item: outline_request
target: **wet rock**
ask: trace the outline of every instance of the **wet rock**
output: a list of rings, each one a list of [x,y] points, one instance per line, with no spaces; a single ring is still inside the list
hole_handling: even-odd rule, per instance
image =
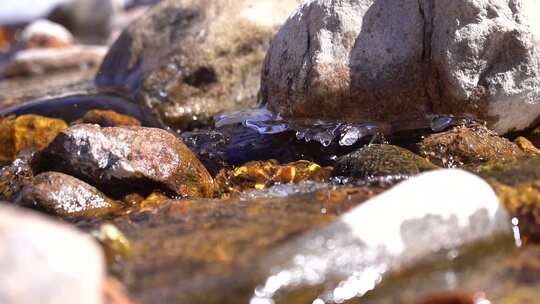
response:
[[[109,223],[105,223],[92,233],[102,246],[106,259],[108,271],[118,277],[123,277],[129,267],[126,264],[127,260],[133,255],[133,249],[131,243],[117,227]]]
[[[56,49],[29,49],[16,53],[9,61],[4,64],[0,65],[0,75],[7,78],[22,77],[35,77],[44,75],[51,76],[49,73],[65,73],[74,70],[81,72],[88,70],[92,70],[100,64],[108,48],[99,46],[79,46],[75,46]]]
[[[35,153],[27,151],[18,155],[16,159],[10,164],[0,169],[0,200],[10,201],[14,201],[26,183],[28,183],[34,177],[31,165],[31,161]]]
[[[0,118],[0,161],[8,161],[13,160],[22,150],[39,150],[45,148],[63,129],[67,128],[67,124],[63,120],[34,115],[24,115],[17,117]]]
[[[120,127],[102,128],[96,125],[80,124],[71,127],[63,131],[36,159],[36,165],[40,171],[56,171],[66,173],[88,181],[106,191],[112,192],[129,193],[140,191],[145,192],[160,188],[175,195],[194,197],[211,197],[213,190],[213,182],[211,177],[204,167],[185,145],[173,134],[161,129],[137,127]]]
[[[120,209],[123,206],[109,198],[95,188],[71,176],[55,172],[46,172],[36,176],[26,185],[22,191],[20,200],[18,204],[44,210],[48,212],[62,217],[83,218],[97,218],[111,213]]]
[[[302,236],[275,251],[261,262],[261,268],[267,271],[265,277],[254,291],[251,302],[290,303],[286,297],[305,287],[320,287],[309,303],[319,298],[326,303],[343,303],[348,300],[361,297],[379,285],[384,278],[430,260],[434,262],[448,259],[447,254],[454,254],[454,259],[465,253],[468,248],[482,245],[492,249],[500,244],[509,247],[514,245],[509,216],[488,183],[476,176],[461,170],[435,170],[412,178],[354,208],[329,225]],[[387,212],[390,210],[399,210],[399,212]]]
[[[104,304],[134,304],[129,298],[126,291],[124,286],[114,278],[109,276],[106,280],[103,288],[104,296]]]
[[[528,128],[540,115],[538,100],[540,94],[540,70],[537,64],[540,58],[540,48],[537,42],[540,36],[540,27],[536,26],[536,17],[540,11],[534,0],[519,1],[455,0],[433,1],[429,0],[385,1],[343,1],[339,3],[323,0],[303,2],[274,38],[264,64],[261,91],[262,100],[274,111],[285,117],[389,122],[397,120],[422,119],[429,113],[467,115],[489,121],[491,127],[499,133]]]
[[[515,225],[519,228],[521,235],[521,242],[526,243],[531,242],[536,243],[540,242],[540,157],[536,156],[529,156],[513,160],[501,161],[493,161],[477,167],[471,170],[487,180],[496,191],[501,201],[515,218]]]
[[[540,155],[540,149],[539,149],[530,141],[526,138],[521,136],[514,140],[514,142],[525,154]]]
[[[29,211],[25,211],[8,207],[4,204],[0,204],[0,266],[3,270],[0,274],[0,302],[7,304],[21,304],[42,303],[46,304],[67,303],[102,304],[102,286],[104,282],[105,273],[103,257],[100,248],[91,238],[64,224],[56,222]]]
[[[277,160],[271,160],[267,161],[257,161],[246,163],[245,165],[229,170],[222,169],[215,178],[217,194],[228,195],[254,189],[261,190],[279,184],[297,183],[308,180],[319,182],[324,182],[329,180],[332,169],[331,167],[322,167],[315,163],[303,160],[292,163],[280,165]]]
[[[167,123],[184,128],[191,127],[207,120],[220,111],[239,109],[256,103],[260,80],[260,67],[273,34],[297,4],[297,0],[271,1],[240,0],[232,4],[226,0],[203,1],[193,0],[184,1],[176,0],[166,0],[157,5],[144,16],[129,26],[111,48],[96,78],[96,82],[102,86],[122,86],[133,92],[138,100],[152,109]]]
[[[336,162],[333,174],[335,176],[352,177],[365,179],[381,177],[385,177],[398,180],[406,178],[420,173],[439,168],[427,160],[417,155],[410,151],[397,146],[382,144],[369,144],[350,154],[340,157]]]
[[[141,122],[137,119],[133,117],[108,110],[91,110],[84,115],[81,119],[76,122],[77,123],[96,124],[102,127],[131,126],[141,126]]]
[[[33,22],[23,30],[20,36],[19,42],[23,48],[61,48],[71,46],[74,42],[74,38],[68,30],[62,26],[50,21],[41,19]]]
[[[538,127],[534,129],[527,137],[536,147],[540,147],[540,127]]]
[[[342,187],[321,189],[311,193],[297,193],[287,197],[225,200],[218,203],[214,200],[171,200],[150,212],[132,213],[115,218],[111,222],[130,240],[134,253],[127,262],[127,267],[132,266],[132,280],[123,281],[134,300],[143,303],[248,303],[252,292],[248,287],[255,285],[250,278],[258,264],[258,260],[280,245],[286,243],[293,237],[307,231],[330,223],[340,214],[380,192],[376,189]]]
[[[504,138],[498,136],[494,132],[489,130],[484,126],[475,124],[471,126],[459,126],[445,132],[431,135],[425,138],[419,145],[421,155],[426,157],[435,164],[446,167],[460,167],[467,164],[476,164],[492,160],[501,160],[514,158],[523,154],[517,145]]]

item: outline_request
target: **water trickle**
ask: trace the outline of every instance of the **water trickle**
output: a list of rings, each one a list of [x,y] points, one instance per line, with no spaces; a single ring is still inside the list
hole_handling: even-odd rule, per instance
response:
[[[290,131],[295,132],[298,140],[304,140],[307,142],[316,141],[327,147],[336,142],[342,146],[352,146],[360,140],[368,136],[374,136],[378,134],[390,134],[403,131],[410,131],[424,129],[439,132],[459,122],[459,119],[449,115],[433,115],[422,119],[411,121],[387,122],[357,122],[327,121],[311,119],[290,119],[286,120],[279,116],[274,115],[271,111],[263,107],[222,114],[215,117],[216,127],[218,128],[229,125],[242,123],[246,127],[254,130],[261,134],[275,134]]]

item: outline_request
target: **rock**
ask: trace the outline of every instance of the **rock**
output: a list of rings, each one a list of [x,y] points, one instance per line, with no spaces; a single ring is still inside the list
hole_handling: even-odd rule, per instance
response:
[[[84,115],[77,123],[94,124],[100,125],[102,127],[130,126],[141,126],[141,122],[137,119],[133,117],[108,110],[91,110]]]
[[[412,176],[420,173],[439,168],[427,160],[406,149],[397,146],[384,144],[369,144],[350,154],[340,157],[336,162],[333,174],[335,176],[352,177],[365,179],[381,177],[398,180]]]
[[[12,161],[22,150],[39,150],[45,148],[63,129],[67,128],[66,122],[62,120],[35,115],[23,115],[16,118],[12,116],[5,118],[0,118],[0,161]]]
[[[409,0],[397,2],[380,0],[344,1],[315,0],[303,2],[273,39],[264,64],[261,89],[261,99],[269,108],[287,118],[309,118],[357,121],[379,121],[386,122],[421,119],[430,114],[443,114],[468,115],[488,121],[490,127],[500,134],[529,127],[540,116],[540,69],[538,63],[540,59],[540,29],[535,19],[540,11],[534,0],[517,1],[497,0],[421,0]]]
[[[40,19],[33,22],[23,30],[20,36],[19,43],[21,43],[23,48],[61,48],[70,46],[74,43],[74,39],[71,33],[61,25],[44,19]]]
[[[540,147],[540,127],[538,127],[534,129],[527,137],[536,147]]]
[[[261,259],[273,249],[289,241],[295,236],[330,223],[339,215],[380,192],[380,189],[363,187],[355,188],[340,186],[293,194],[287,197],[259,197],[255,199],[244,199],[238,198],[216,202],[216,200],[170,200],[150,212],[146,212],[126,214],[112,219],[111,223],[128,238],[133,248],[132,255],[126,262],[126,267],[132,267],[132,273],[123,280],[130,294],[137,303],[248,303],[256,283],[249,280]],[[94,230],[100,226],[99,222],[96,227],[81,227]]]
[[[11,201],[15,200],[25,184],[31,181],[34,175],[31,165],[31,161],[35,153],[29,151],[25,151],[17,156],[17,158],[10,164],[0,169],[0,200]]]
[[[315,163],[303,160],[287,164],[280,165],[277,160],[271,160],[267,161],[257,161],[249,162],[242,166],[227,170],[223,169],[219,172],[215,179],[217,194],[226,195],[257,189],[258,190],[268,188],[274,185],[280,184],[297,183],[308,180],[319,182],[325,182],[329,180],[332,169],[331,167],[322,167]]]
[[[440,254],[440,260],[446,260],[447,253],[463,254],[468,246],[483,244],[492,250],[496,246],[513,246],[512,230],[508,214],[489,185],[480,178],[462,170],[435,170],[412,178],[350,210],[331,224],[302,236],[278,249],[264,259],[260,264],[267,274],[253,294],[252,303],[280,302],[284,295],[302,291],[302,287],[310,286],[319,289],[310,302],[320,295],[329,303],[343,303],[354,298],[361,297],[378,286],[384,278],[430,259],[436,264],[435,253]]]
[[[81,0],[69,0],[60,3],[50,11],[47,17],[48,19],[61,24],[65,26],[72,31],[79,41],[85,44],[107,44],[112,31],[115,18],[123,11],[126,0],[97,0],[93,1]]]
[[[523,154],[517,145],[489,130],[485,126],[479,125],[473,125],[471,126],[459,126],[444,132],[428,136],[419,144],[420,154],[436,164],[445,167],[461,167],[467,164],[476,164],[493,160],[501,160],[514,158]]]
[[[536,155],[530,155],[525,157],[509,160],[489,162],[471,169],[475,173],[487,180],[495,190],[501,201],[515,218],[515,224],[519,229],[523,243],[531,242],[536,243],[540,243],[540,157]]]
[[[119,210],[123,206],[109,198],[95,188],[71,176],[55,172],[46,172],[35,176],[24,188],[21,194],[20,205],[31,207],[38,209],[42,209],[52,214],[69,218],[98,218]]]
[[[7,304],[24,304],[39,303],[48,304],[67,303],[102,304],[102,287],[105,275],[104,262],[101,250],[95,241],[67,225],[50,220],[33,212],[20,210],[0,204],[0,266],[2,270],[0,276],[0,302]]]
[[[539,149],[530,141],[526,138],[521,136],[514,140],[514,143],[526,154],[540,155],[540,149]]]
[[[7,78],[20,77],[34,77],[44,75],[51,77],[50,73],[65,73],[70,70],[78,70],[79,73],[92,69],[100,64],[108,48],[99,46],[83,46],[75,45],[75,46],[56,49],[29,49],[16,53],[7,63],[0,65],[0,75]]]
[[[102,128],[96,125],[80,124],[65,130],[37,157],[35,164],[39,172],[48,171],[56,171],[66,173],[90,182],[104,191],[130,193],[140,191],[146,192],[156,189],[161,189],[175,195],[194,197],[211,197],[213,190],[213,182],[211,177],[204,167],[185,145],[173,134],[161,129],[137,127],[118,127]]]
[[[109,276],[107,278],[103,288],[104,296],[104,304],[134,304],[128,297],[124,286],[113,277]]]
[[[167,123],[180,127],[187,128],[207,120],[220,111],[225,110],[241,109],[256,103],[260,80],[260,68],[271,39],[273,35],[297,4],[299,0],[270,0],[266,1],[242,0],[233,3],[229,0],[165,0],[156,6],[126,29],[112,47],[105,59],[95,81],[101,86],[121,86],[134,93],[135,98],[152,109]]]

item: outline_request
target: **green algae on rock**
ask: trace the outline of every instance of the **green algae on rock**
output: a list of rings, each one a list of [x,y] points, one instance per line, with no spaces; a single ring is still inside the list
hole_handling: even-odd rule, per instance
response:
[[[393,145],[381,144],[369,144],[350,154],[338,158],[334,169],[333,176],[339,176],[361,178],[384,177],[395,178],[399,180],[426,171],[437,169],[438,167],[421,157],[408,150]]]
[[[68,218],[98,218],[116,211],[122,208],[122,205],[112,200],[95,188],[71,176],[55,172],[45,172],[34,177],[22,190],[20,199],[16,202],[21,205],[44,210],[55,215]]]
[[[475,124],[471,126],[458,126],[448,131],[427,136],[419,145],[421,155],[427,158],[435,164],[445,167],[461,167],[465,165],[486,162],[492,160],[497,160],[510,159],[523,154],[517,145],[502,137],[500,137],[494,132],[479,124]]]
[[[203,197],[211,197],[213,193],[213,180],[205,168],[181,140],[171,133],[161,129],[137,127],[118,127],[102,128],[96,125],[78,124],[63,131],[47,148],[37,155],[34,164],[36,171],[59,171],[86,180],[110,195],[116,196],[127,193],[140,192],[146,193],[158,189],[168,192],[174,195],[196,198]]]
[[[18,117],[10,116],[6,118],[0,118],[0,162],[12,161],[22,150],[31,149],[39,150],[44,148],[64,129],[68,127],[63,120],[35,115],[23,115]]]

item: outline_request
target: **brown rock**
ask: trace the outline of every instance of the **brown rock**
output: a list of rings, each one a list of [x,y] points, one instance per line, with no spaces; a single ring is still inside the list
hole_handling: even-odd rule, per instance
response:
[[[14,159],[17,154],[24,150],[31,149],[39,150],[46,147],[63,129],[67,128],[67,124],[62,120],[34,115],[23,115],[18,117],[0,118],[0,161],[9,161]]]
[[[139,101],[153,109],[167,123],[182,127],[187,127],[209,119],[219,111],[241,109],[249,105],[255,105],[260,82],[260,68],[271,39],[277,29],[297,5],[298,0],[271,0],[267,1],[247,0],[239,0],[232,2],[228,0],[168,0],[163,1],[127,28],[113,46],[104,61],[96,79],[98,84],[104,86],[121,86],[130,89]]]
[[[380,192],[375,188],[343,188],[318,190],[314,193],[303,193],[284,198],[231,199],[218,203],[214,200],[170,200],[151,212],[132,213],[115,218],[112,222],[130,241],[133,247],[133,256],[127,261],[128,267],[132,265],[132,280],[124,281],[133,299],[145,303],[248,303],[257,282],[249,280],[260,258],[302,233],[325,225],[335,220],[338,215]]]
[[[77,123],[97,124],[103,127],[129,126],[141,126],[141,122],[137,119],[133,117],[126,115],[121,114],[114,111],[106,110],[91,110],[84,115]]]
[[[26,183],[32,180],[33,176],[33,171],[30,163],[34,153],[28,152],[20,153],[17,157],[11,164],[0,169],[0,200],[13,201],[20,192]]]
[[[17,203],[27,206],[45,210],[53,214],[64,217],[78,217],[93,218],[102,216],[118,210],[123,206],[107,197],[97,189],[71,176],[55,172],[45,172],[34,177],[32,181],[26,185],[22,191],[21,200]]]
[[[365,146],[354,152],[339,158],[336,163],[333,175],[338,176],[362,178],[383,177],[401,179],[416,175],[422,172],[439,168],[427,160],[406,149],[394,145],[378,144],[371,144]]]
[[[69,174],[91,182],[105,191],[125,193],[141,192],[148,192],[158,188],[176,195],[192,197],[210,197],[213,192],[213,180],[205,168],[186,146],[173,134],[161,129],[137,127],[118,127],[102,128],[96,125],[80,124],[65,130],[37,157],[35,164],[39,171],[57,171]]]
[[[432,163],[445,167],[460,167],[467,164],[475,164],[495,160],[509,159],[523,154],[517,145],[504,138],[500,137],[494,132],[489,130],[484,126],[476,124],[472,126],[459,126],[445,132],[431,135],[425,138],[419,145],[421,155],[428,158]]]

